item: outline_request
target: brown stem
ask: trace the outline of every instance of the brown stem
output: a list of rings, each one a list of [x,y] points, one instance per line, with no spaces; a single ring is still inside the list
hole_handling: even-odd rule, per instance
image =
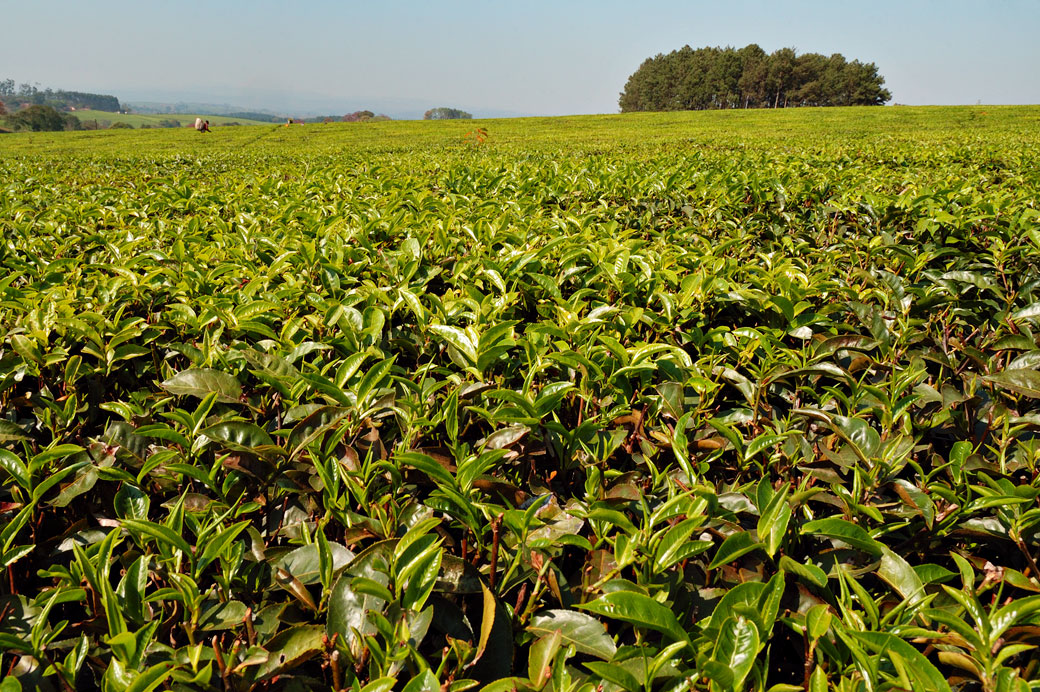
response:
[[[489,578],[489,587],[492,592],[495,592],[496,580],[496,576],[499,548],[500,526],[502,518],[501,515],[493,519],[491,527],[492,529],[492,548]]]
[[[64,674],[59,669],[50,653],[44,645],[42,651],[50,665],[58,674],[58,678],[62,685],[63,689],[67,692],[75,692],[75,687],[70,684],[65,678]]]
[[[246,615],[245,613],[244,621],[250,646],[256,646],[256,635],[253,623],[253,615],[252,608],[247,608]]]
[[[804,681],[804,689],[808,692],[810,688],[811,677],[813,668],[813,653],[814,645],[809,640],[808,636],[806,636],[805,645]]]
[[[218,636],[214,635],[211,640],[212,646],[219,671],[222,679],[227,677],[227,668],[220,645]]]
[[[514,609],[514,615],[521,613],[521,606],[524,599],[526,595],[527,589],[527,582],[524,582],[519,590],[519,591]]]
[[[334,650],[330,657],[330,662],[332,674],[333,688],[334,692],[340,692],[343,688],[342,679],[343,681],[342,671],[340,665],[340,655],[338,650]]]
[[[1020,536],[1016,541],[1017,546],[1026,558],[1033,573],[1035,578],[1040,579],[1040,569],[1025,543],[1022,540]]]

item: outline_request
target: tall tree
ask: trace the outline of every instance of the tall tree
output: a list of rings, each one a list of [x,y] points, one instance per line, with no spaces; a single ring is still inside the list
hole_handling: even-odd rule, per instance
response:
[[[774,95],[772,107],[777,109],[781,104],[781,97],[783,97],[783,104],[786,108],[787,101],[786,90],[791,88],[796,64],[796,54],[793,48],[782,48],[770,55],[769,68],[767,74],[767,82],[770,92]]]
[[[743,108],[754,107],[760,107],[765,98],[765,82],[768,70],[768,56],[762,48],[756,44],[750,44],[738,51],[741,63],[741,72],[738,84]]]

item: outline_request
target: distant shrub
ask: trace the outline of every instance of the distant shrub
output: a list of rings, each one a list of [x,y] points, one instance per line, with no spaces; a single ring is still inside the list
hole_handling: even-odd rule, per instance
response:
[[[133,129],[133,125],[129,123],[120,121],[121,122],[115,122],[110,125],[109,129]]]
[[[39,105],[32,105],[17,112],[7,118],[7,123],[13,130],[32,131],[38,132],[43,131],[56,131],[80,129],[80,122],[75,116],[61,113],[49,106]]]
[[[472,114],[455,108],[440,107],[431,109],[425,112],[423,116],[424,120],[459,119],[472,119]]]
[[[372,119],[375,115],[371,110],[362,110],[344,115],[341,120],[344,122],[366,122]]]
[[[158,122],[157,126],[163,128],[177,128],[181,126],[180,120],[172,119],[163,119]]]

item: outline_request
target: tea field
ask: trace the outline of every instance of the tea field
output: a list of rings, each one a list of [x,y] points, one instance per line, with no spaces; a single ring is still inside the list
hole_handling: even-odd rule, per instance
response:
[[[1040,107],[894,108],[647,114],[491,121],[378,123],[9,135],[0,142],[0,692],[89,690],[614,691],[1040,691]]]

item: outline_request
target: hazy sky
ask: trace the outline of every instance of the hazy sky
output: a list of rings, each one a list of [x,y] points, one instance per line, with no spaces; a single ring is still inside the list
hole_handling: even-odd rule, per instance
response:
[[[788,45],[801,52],[834,53],[877,64],[896,102],[908,104],[1040,103],[1040,0],[524,0],[508,2],[497,0],[339,0],[211,0],[207,2],[144,0],[0,0],[0,77],[57,88],[111,93],[125,100],[200,100],[254,107],[344,111],[367,107],[403,111],[443,105],[467,108],[477,115],[509,112],[547,115],[617,112],[617,98],[627,78],[645,58],[684,46],[758,44],[768,52]]]

